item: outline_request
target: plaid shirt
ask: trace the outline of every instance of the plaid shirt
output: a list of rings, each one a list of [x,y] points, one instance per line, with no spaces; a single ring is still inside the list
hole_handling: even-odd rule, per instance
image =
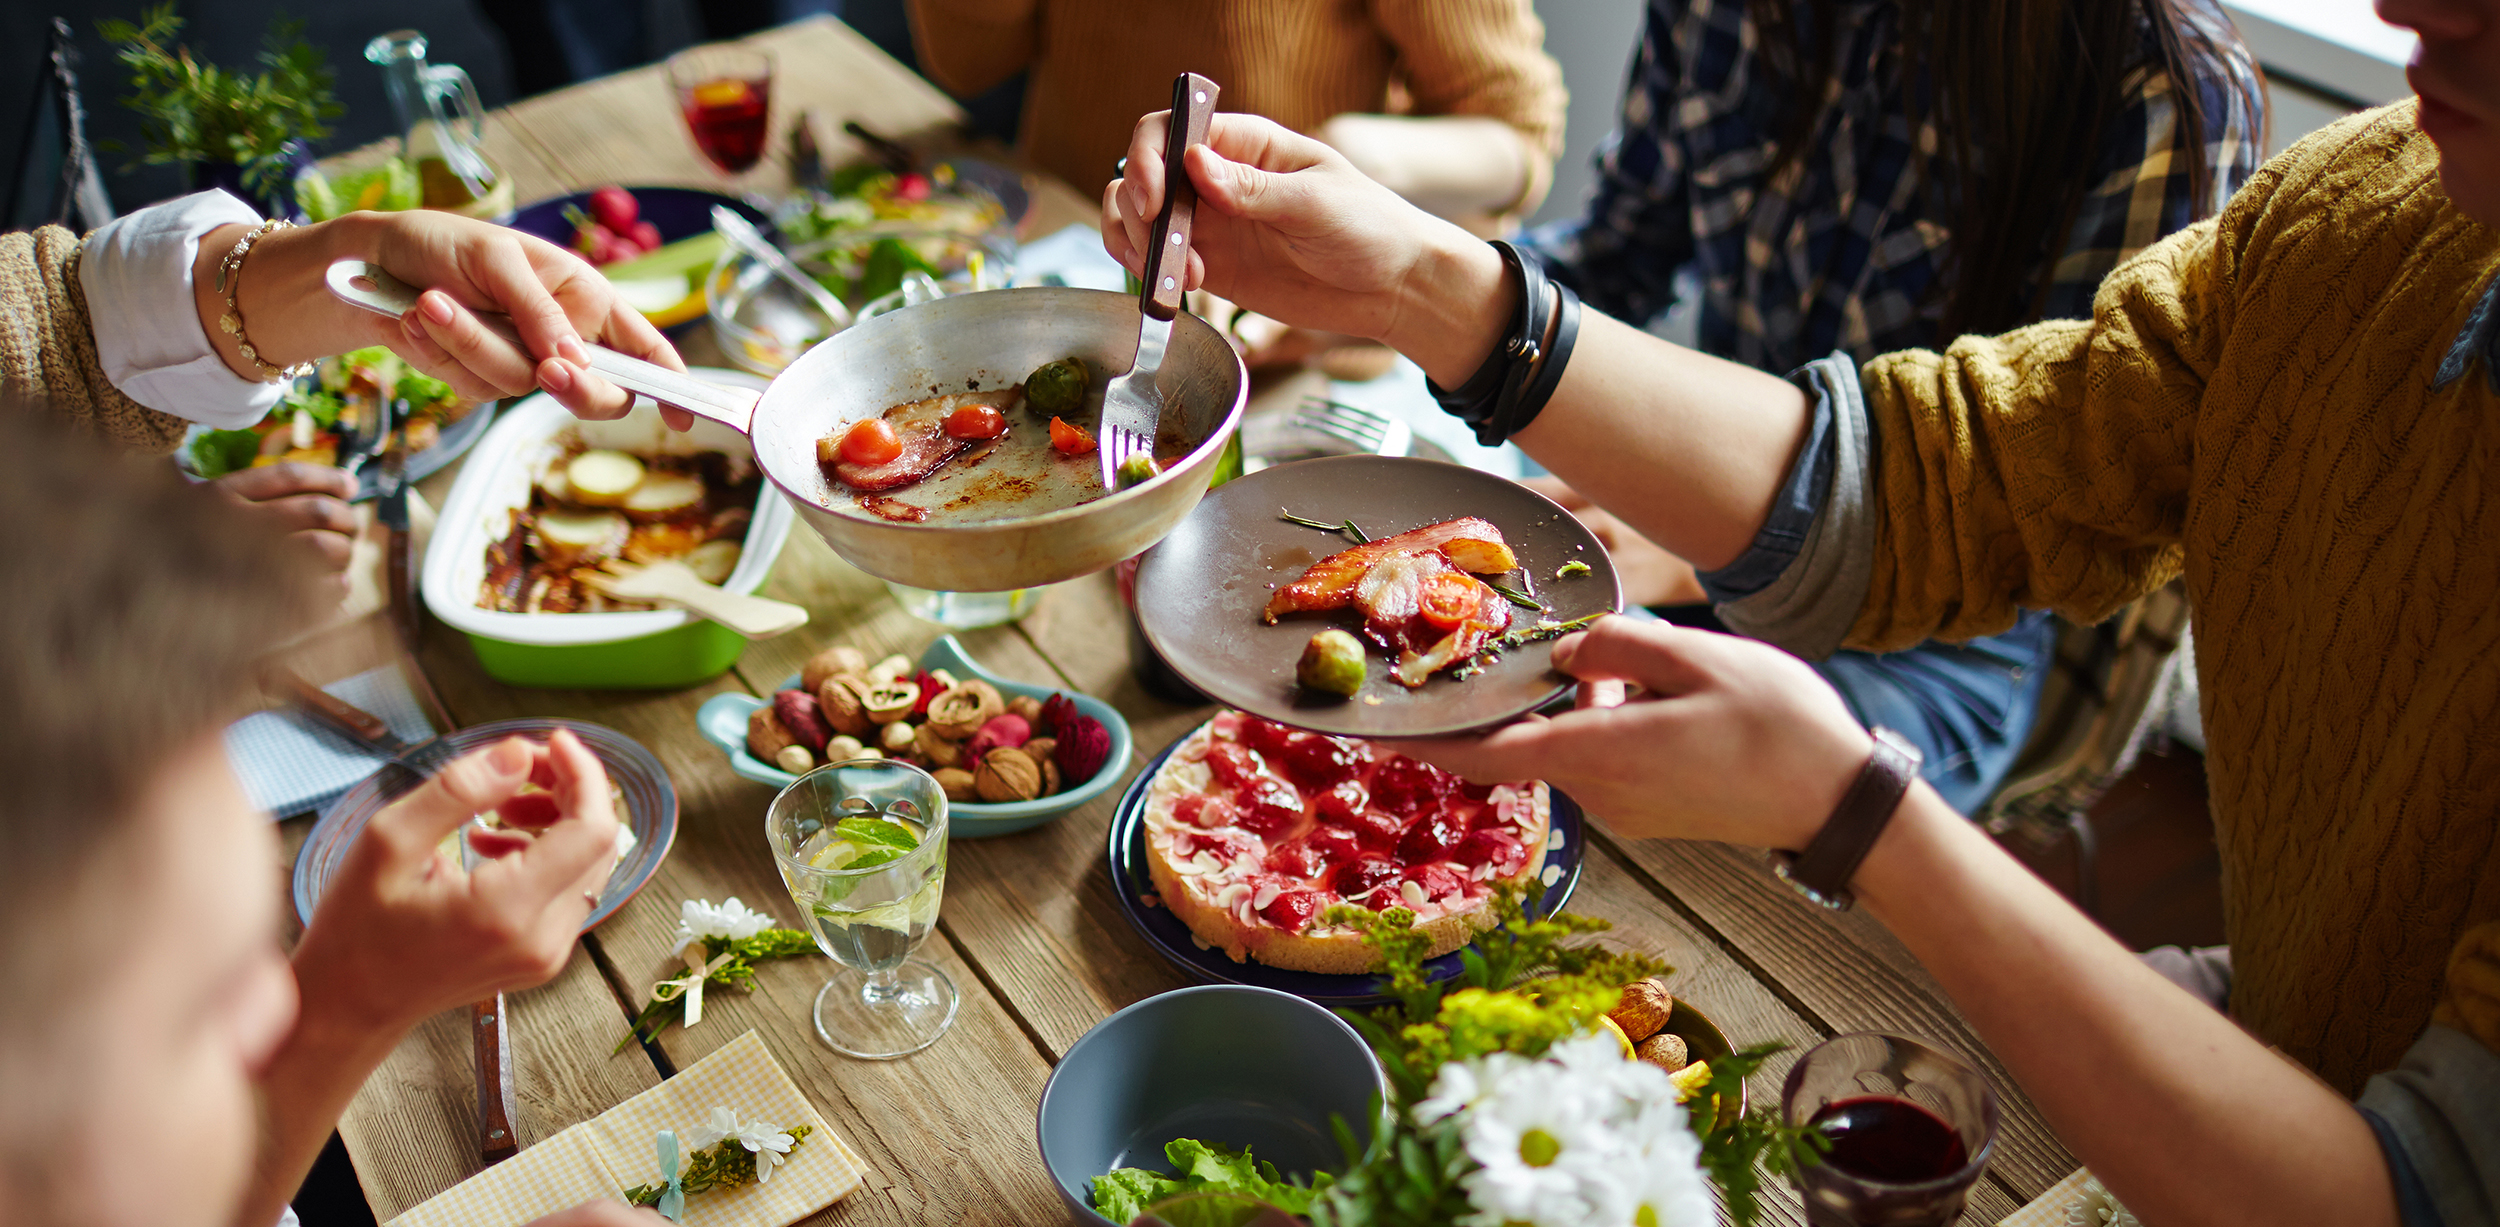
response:
[[[1842,0],[1837,79],[1828,104],[1798,157],[1767,185],[1782,96],[1755,85],[1762,34],[1747,17],[1745,0],[1652,0],[1616,130],[1599,154],[1599,181],[1584,220],[1543,226],[1527,242],[1592,305],[1640,325],[1674,304],[1676,274],[1689,266],[1701,284],[1697,341],[1701,350],[1781,373],[1840,349],[1861,361],[1894,349],[1938,346],[1944,296],[1935,287],[1950,241],[1951,197],[1922,191],[1913,168],[1914,149],[1941,150],[1945,139],[1932,121],[1913,131],[1891,46],[1898,17],[1897,0]],[[2212,198],[2192,200],[2189,164],[2176,153],[2172,82],[2156,65],[2131,77],[2128,106],[2093,152],[2096,176],[2050,273],[2043,318],[2088,318],[2098,281],[2124,258],[2219,207],[2260,161],[2261,96],[2254,60],[2210,0],[2197,0],[2201,19],[2226,51],[2227,73],[2195,82],[2207,119]]]

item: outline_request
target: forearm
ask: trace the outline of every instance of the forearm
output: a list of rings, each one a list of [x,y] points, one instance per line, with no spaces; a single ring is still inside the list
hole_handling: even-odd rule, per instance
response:
[[[1365,173],[1420,208],[1445,218],[1506,213],[1520,202],[1532,172],[1524,139],[1516,129],[1499,119],[1475,115],[1406,116],[1347,114],[1332,118],[1315,133]]]
[[[399,331],[390,320],[341,303],[329,293],[324,279],[329,264],[344,258],[374,258],[378,248],[378,215],[353,214],[325,223],[270,232],[256,242],[231,285],[244,326],[242,338],[221,327],[227,294],[218,287],[220,264],[249,227],[233,225],[219,227],[201,239],[193,279],[193,294],[201,323],[215,351],[238,376],[257,381],[266,373],[241,356],[240,343],[248,338],[262,362],[276,368],[389,341]]]
[[[285,1046],[261,1076],[262,1137],[250,1186],[234,1220],[236,1227],[270,1227],[300,1186],[343,1113],[362,1085],[405,1035],[410,1024],[350,1017],[337,1007],[337,994],[326,991],[320,973],[298,960],[298,976],[302,986],[302,1013]]]
[[[1855,894],[1932,972],[2065,1141],[2124,1202],[2148,1222],[2394,1224],[2395,1201],[2380,1149],[2366,1122],[2338,1095],[2148,968],[1925,788],[1915,788],[1853,881]]]

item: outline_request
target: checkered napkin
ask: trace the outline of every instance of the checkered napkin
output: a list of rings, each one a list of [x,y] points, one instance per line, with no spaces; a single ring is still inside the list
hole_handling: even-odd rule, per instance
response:
[[[715,1107],[730,1107],[742,1121],[763,1120],[783,1126],[806,1124],[812,1130],[766,1182],[688,1196],[685,1227],[786,1227],[850,1193],[863,1182],[868,1167],[832,1130],[778,1065],[762,1041],[751,1030],[652,1089],[528,1148],[391,1220],[385,1227],[513,1227],[596,1198],[622,1199],[623,1189],[660,1180],[655,1135],[662,1128],[684,1133],[708,1120]]]
[[[234,723],[225,730],[226,755],[256,808],[278,817],[322,809],[379,768],[389,756],[290,709],[257,713]],[[323,686],[323,690],[384,720],[395,734],[410,743],[421,743],[435,734],[396,666],[385,666]]]
[[[2038,1197],[2001,1221],[1997,1227],[2067,1227],[2069,1208],[2082,1203],[2093,1179],[2088,1169],[2078,1168]]]

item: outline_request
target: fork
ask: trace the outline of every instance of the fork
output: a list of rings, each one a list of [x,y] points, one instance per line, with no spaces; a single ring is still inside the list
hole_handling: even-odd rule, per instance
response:
[[[1182,158],[1189,145],[1204,144],[1219,88],[1211,79],[1185,72],[1175,79],[1164,157],[1165,199],[1152,233],[1151,250],[1142,253],[1141,316],[1138,346],[1132,368],[1107,386],[1097,434],[1104,490],[1118,490],[1123,467],[1139,456],[1152,465],[1154,442],[1163,401],[1156,379],[1182,299],[1196,194]]]
[[[1288,425],[1308,429],[1339,440],[1370,454],[1404,456],[1412,445],[1413,430],[1406,422],[1361,407],[1316,396],[1306,396],[1288,419]]]

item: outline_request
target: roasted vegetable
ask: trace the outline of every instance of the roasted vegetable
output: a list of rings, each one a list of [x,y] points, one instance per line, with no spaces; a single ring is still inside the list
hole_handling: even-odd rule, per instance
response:
[[[1341,629],[1332,628],[1317,632],[1309,642],[1297,666],[1297,680],[1305,688],[1352,698],[1361,688],[1367,672],[1367,661],[1363,646],[1353,635]]]

